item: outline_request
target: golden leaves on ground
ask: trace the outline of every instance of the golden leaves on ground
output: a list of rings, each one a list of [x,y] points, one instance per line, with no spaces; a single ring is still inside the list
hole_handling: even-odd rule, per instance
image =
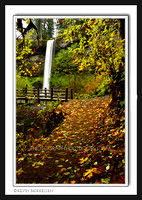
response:
[[[39,138],[34,138],[31,144],[32,147],[39,147],[34,153],[32,148],[27,153],[17,152],[17,179],[19,183],[37,182],[37,176],[30,176],[32,170],[38,173],[39,182],[41,179],[43,183],[61,183],[66,184],[89,183],[101,184],[114,183],[124,183],[125,173],[125,162],[124,158],[125,148],[124,142],[125,130],[124,112],[119,113],[116,107],[112,109],[109,107],[110,97],[106,96],[107,97],[100,97],[92,99],[74,100],[64,103],[62,107],[63,112],[67,114],[64,121],[56,128],[52,132],[48,137],[42,136]]]
[[[97,168],[93,168],[91,169],[87,169],[85,173],[82,175],[86,177],[86,175],[89,179],[90,178],[93,176],[93,172],[95,174],[100,174],[101,173],[99,169]]]
[[[17,170],[16,173],[17,174],[19,175],[24,172],[22,168],[21,168]]]
[[[88,159],[88,157],[84,158],[81,158],[79,163],[81,164],[87,161]]]

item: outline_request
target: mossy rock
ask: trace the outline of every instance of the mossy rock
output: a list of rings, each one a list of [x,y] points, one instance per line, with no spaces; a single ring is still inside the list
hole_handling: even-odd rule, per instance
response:
[[[43,83],[42,82],[38,80],[39,81],[37,81],[32,84],[34,86],[32,87],[39,88],[37,87],[42,88]]]

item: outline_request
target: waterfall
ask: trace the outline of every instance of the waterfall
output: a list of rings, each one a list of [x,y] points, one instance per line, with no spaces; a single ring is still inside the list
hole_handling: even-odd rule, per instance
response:
[[[43,85],[43,89],[46,88],[49,90],[50,85],[49,84],[51,73],[52,62],[53,54],[53,46],[54,40],[49,40],[47,41],[46,52],[45,59],[44,70]]]

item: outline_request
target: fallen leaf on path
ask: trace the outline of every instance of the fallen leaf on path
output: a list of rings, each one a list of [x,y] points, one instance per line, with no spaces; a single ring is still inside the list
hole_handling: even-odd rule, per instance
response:
[[[68,170],[65,168],[61,168],[60,172],[63,172]]]
[[[25,172],[21,169],[23,168],[21,168],[15,172],[19,175],[23,172]]]
[[[58,165],[58,167],[63,167],[63,165]]]
[[[79,159],[81,161],[78,163],[82,164],[89,159],[88,158],[88,157]]]
[[[84,172],[83,176],[88,176],[86,177],[91,178],[93,175],[93,173],[98,174],[100,174],[100,170],[99,172],[98,168],[93,168],[91,169],[87,169],[85,173]]]
[[[77,181],[74,180],[69,183],[73,184]]]

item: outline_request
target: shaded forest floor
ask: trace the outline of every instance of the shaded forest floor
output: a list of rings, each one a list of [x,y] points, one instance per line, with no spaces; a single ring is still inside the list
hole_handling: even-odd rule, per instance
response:
[[[45,184],[52,183],[56,184],[60,183],[69,184],[89,183],[102,184],[110,183],[114,184],[125,183],[124,176],[125,178],[125,160],[124,156],[125,152],[125,145],[124,141],[125,133],[125,113],[124,108],[110,107],[111,98],[108,96],[104,97],[98,97],[90,99],[74,100],[69,101],[62,104],[62,110],[64,118],[62,122],[53,130],[51,134],[47,136],[43,135],[37,138],[33,138],[29,143],[29,147],[25,149],[17,151],[17,158],[16,175],[17,183],[38,183]]]

